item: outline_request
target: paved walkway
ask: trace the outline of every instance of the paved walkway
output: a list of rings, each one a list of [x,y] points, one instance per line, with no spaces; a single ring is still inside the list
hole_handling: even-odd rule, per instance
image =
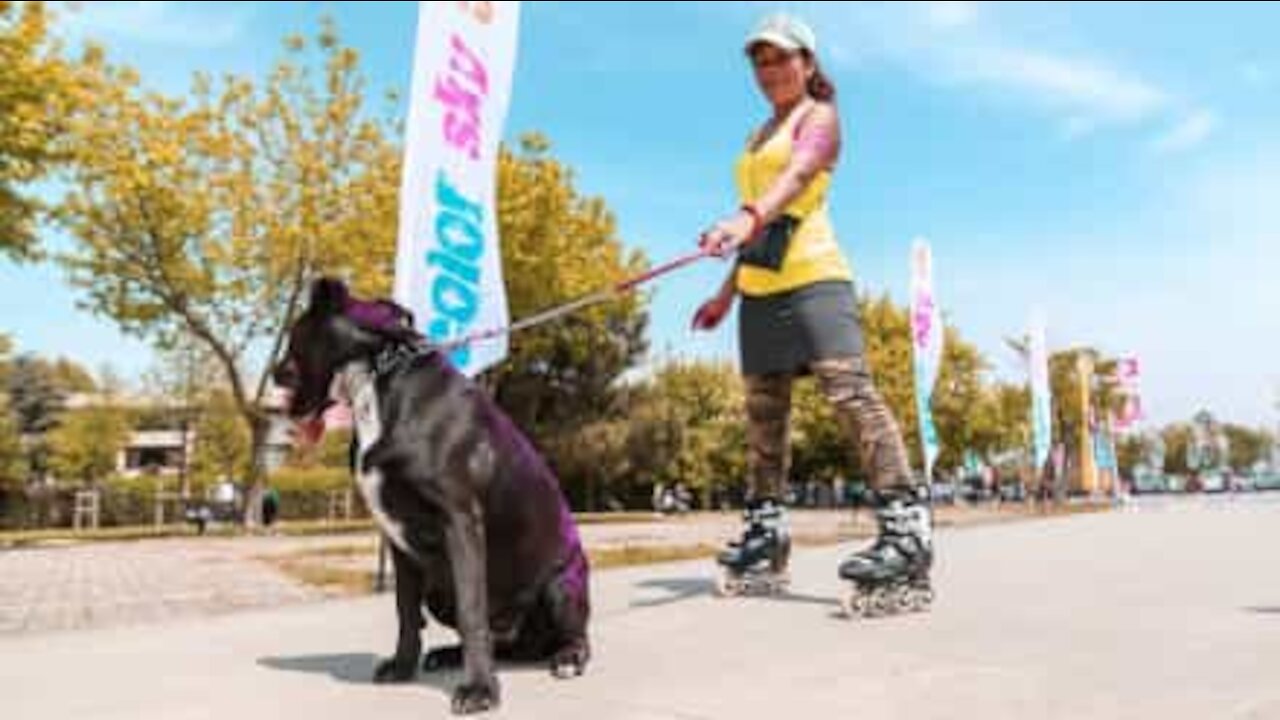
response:
[[[1268,720],[1280,717],[1280,566],[1273,558],[1280,541],[1280,503],[1252,497],[1235,503],[1215,500],[1141,504],[1122,511],[1031,522],[939,530],[936,605],[929,614],[854,623],[837,616],[834,563],[850,544],[797,551],[792,594],[775,598],[716,599],[709,594],[713,575],[711,563],[695,561],[615,570],[593,574],[593,663],[584,677],[556,682],[541,668],[500,667],[504,707],[488,717],[561,720],[744,720],[786,718],[1049,720],[1185,719]],[[374,662],[392,648],[396,622],[391,597],[381,595],[170,621],[162,625],[0,637],[0,691],[5,717],[42,720],[345,719],[445,718],[457,673],[432,674],[406,686],[374,686],[368,681]],[[429,646],[453,642],[453,634],[431,627],[426,636]]]
[[[297,575],[282,572],[280,560],[300,559],[317,572],[372,572],[376,567],[376,542],[372,533],[313,537],[208,537],[109,542],[0,551],[0,634],[58,631],[148,623],[317,601],[351,592],[340,587],[326,588],[298,580]],[[715,513],[656,519],[652,522],[594,523],[581,526],[588,549],[715,547],[738,532],[740,520],[735,513]],[[793,531],[801,542],[829,542],[871,532],[873,522],[866,512],[802,511],[791,514]],[[961,507],[941,510],[942,522],[974,523],[1015,516],[1019,511]]]

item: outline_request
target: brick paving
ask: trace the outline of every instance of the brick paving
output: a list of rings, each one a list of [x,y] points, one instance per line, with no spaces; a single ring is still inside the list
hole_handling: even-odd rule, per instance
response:
[[[375,541],[370,533],[299,538],[253,536],[156,539],[124,542],[96,542],[0,551],[0,635],[47,632],[159,622],[259,608],[321,601],[341,591],[320,589],[294,579],[263,558],[339,550],[329,562],[333,566],[375,568]],[[635,547],[719,545],[738,532],[740,520],[736,514],[720,513],[656,519],[652,522],[596,523],[581,525],[584,542],[591,549]],[[792,531],[799,541],[826,542],[869,534],[873,523],[867,512],[831,511],[798,511],[791,514]],[[963,524],[1021,515],[1025,512],[962,507],[941,509],[939,524]],[[353,547],[364,548],[365,552],[341,553]]]

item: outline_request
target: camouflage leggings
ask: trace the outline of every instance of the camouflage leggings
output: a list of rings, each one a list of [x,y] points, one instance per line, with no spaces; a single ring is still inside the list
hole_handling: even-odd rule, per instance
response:
[[[885,489],[893,485],[913,484],[904,444],[897,422],[873,384],[871,373],[863,356],[814,361],[810,367],[818,382],[821,393],[832,406],[845,435],[870,478],[872,489]],[[793,375],[785,373],[745,376],[746,394],[749,493],[753,497],[782,497],[791,462],[790,417]]]

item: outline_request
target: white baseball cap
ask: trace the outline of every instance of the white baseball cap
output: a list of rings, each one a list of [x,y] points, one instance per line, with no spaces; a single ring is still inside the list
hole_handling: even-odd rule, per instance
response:
[[[788,51],[804,50],[812,54],[816,53],[816,36],[811,27],[795,16],[784,13],[773,13],[762,18],[748,37],[744,47],[748,52],[757,43],[764,42]]]

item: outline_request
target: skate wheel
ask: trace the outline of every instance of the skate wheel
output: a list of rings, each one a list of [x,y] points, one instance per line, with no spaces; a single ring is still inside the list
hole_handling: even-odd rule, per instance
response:
[[[911,588],[905,587],[900,587],[893,595],[893,611],[898,612],[909,612],[915,609],[916,593],[911,592]]]
[[[854,604],[855,592],[850,590],[843,591],[839,598],[839,605],[843,616],[847,618],[851,618],[855,617],[855,611]]]
[[[790,585],[790,580],[789,576],[782,575],[772,580],[770,584],[770,589],[773,594],[781,594],[786,592]]]
[[[926,587],[908,587],[904,589],[904,594],[902,602],[902,609],[907,612],[920,612],[927,610],[932,601],[933,593],[931,589]]]
[[[715,585],[715,594],[720,597],[728,597],[741,594],[743,589],[743,581],[728,570],[724,568],[717,577]]]
[[[840,607],[845,617],[849,619],[856,619],[864,616],[868,613],[869,605],[869,597],[856,588],[849,588],[840,596]]]
[[[892,594],[878,587],[871,595],[868,605],[867,614],[872,617],[877,617],[886,615],[892,612],[896,603],[895,602]]]

